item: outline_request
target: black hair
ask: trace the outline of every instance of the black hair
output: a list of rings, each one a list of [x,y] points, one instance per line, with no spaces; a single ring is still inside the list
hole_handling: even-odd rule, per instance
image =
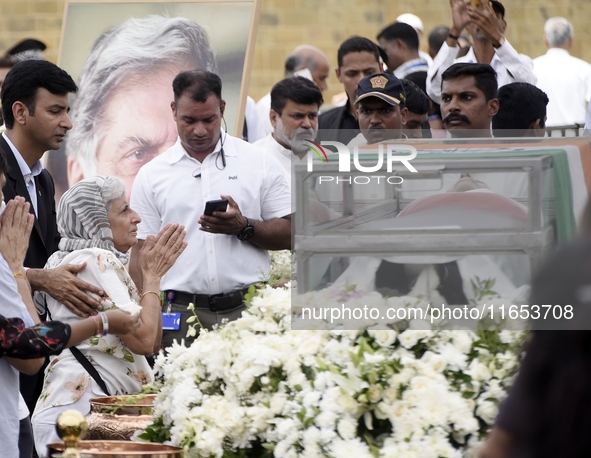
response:
[[[274,85],[270,93],[271,99],[271,108],[280,115],[289,99],[296,103],[304,105],[316,104],[320,107],[324,100],[320,89],[311,81],[303,77],[297,76],[283,79]]]
[[[368,52],[374,55],[377,62],[380,63],[380,53],[377,45],[367,38],[359,36],[353,36],[344,41],[340,46],[337,53],[338,65],[339,69],[343,64],[343,59],[345,55],[355,52]]]
[[[75,82],[67,72],[50,62],[42,60],[28,60],[17,63],[8,73],[2,85],[0,96],[4,121],[7,129],[12,129],[14,125],[14,119],[12,108],[15,102],[20,101],[26,106],[30,114],[34,117],[36,100],[38,89],[43,88],[53,94],[60,95],[65,95],[69,93],[74,93],[78,90]]]
[[[442,86],[444,81],[464,76],[473,76],[475,80],[475,86],[483,92],[487,101],[496,98],[498,86],[497,81],[497,73],[489,64],[465,63],[456,63],[447,68],[442,74]]]
[[[432,30],[428,37],[428,43],[429,47],[433,52],[438,53],[441,47],[446,40],[450,32],[450,28],[446,26],[441,25]]]
[[[12,68],[15,64],[16,63],[12,60],[8,58],[4,57],[0,57],[0,68]]]
[[[221,102],[222,98],[221,92],[222,90],[222,83],[220,77],[215,73],[205,70],[193,70],[179,73],[174,79],[172,84],[173,88],[175,103],[186,92],[195,102],[205,103],[211,94],[214,94]]]
[[[382,30],[377,37],[378,40],[383,39],[387,41],[393,41],[399,38],[410,50],[414,50],[418,51],[419,45],[419,38],[415,29],[411,26],[405,23],[399,22],[395,22]]]
[[[420,115],[428,113],[430,108],[430,102],[428,97],[416,84],[409,80],[405,79],[400,79],[406,95],[406,103],[401,105],[406,107],[410,111]]]
[[[418,72],[413,72],[405,76],[404,79],[411,81],[416,85],[426,94],[426,86],[427,72],[425,71],[416,71]]]
[[[532,123],[539,119],[541,127],[545,127],[546,108],[549,101],[547,94],[532,84],[520,82],[506,85],[499,88],[497,97],[499,101],[499,110],[492,120],[492,126],[495,137],[517,137],[524,136]]]

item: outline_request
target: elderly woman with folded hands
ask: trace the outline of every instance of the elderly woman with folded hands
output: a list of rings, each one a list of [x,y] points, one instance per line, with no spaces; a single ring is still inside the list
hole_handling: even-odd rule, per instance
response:
[[[153,382],[152,371],[145,357],[159,350],[162,332],[160,293],[160,281],[186,247],[184,227],[177,224],[167,225],[158,235],[148,237],[140,255],[140,264],[144,277],[143,294],[137,290],[125,267],[129,259],[128,250],[137,243],[137,226],[142,219],[128,204],[124,183],[116,177],[95,177],[78,182],[61,197],[58,212],[58,224],[62,238],[58,250],[47,262],[46,268],[53,268],[63,263],[87,263],[86,269],[78,274],[81,279],[98,286],[109,296],[100,300],[104,310],[118,309],[139,315],[139,324],[133,332],[122,335],[108,335],[108,321],[103,313],[94,317],[99,335],[91,338],[51,359],[46,371],[43,389],[33,414],[33,427],[37,452],[41,458],[46,455],[46,445],[59,440],[55,430],[55,422],[61,411],[73,408],[85,414],[90,411],[89,399],[97,396],[129,394],[141,391],[142,385]],[[48,312],[52,320],[71,321],[82,319],[56,300],[46,295]]]

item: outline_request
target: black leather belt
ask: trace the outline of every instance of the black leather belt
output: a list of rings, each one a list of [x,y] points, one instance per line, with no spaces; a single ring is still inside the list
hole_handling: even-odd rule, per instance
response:
[[[214,295],[196,294],[187,293],[182,291],[167,290],[166,293],[167,300],[172,303],[184,305],[189,305],[189,303],[193,303],[196,308],[207,308],[213,311],[222,311],[231,309],[239,306],[243,304],[245,295],[248,291],[249,287],[228,293],[222,293]]]

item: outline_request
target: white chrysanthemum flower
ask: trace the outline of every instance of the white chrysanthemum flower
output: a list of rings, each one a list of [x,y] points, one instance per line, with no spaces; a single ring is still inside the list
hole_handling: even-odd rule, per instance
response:
[[[350,457],[361,458],[373,458],[368,446],[358,438],[347,440],[337,439],[333,440],[329,447],[330,456],[336,458]]]
[[[392,345],[396,340],[397,333],[393,330],[375,329],[369,329],[368,332],[369,336],[373,338],[380,346],[384,347],[388,347]]]

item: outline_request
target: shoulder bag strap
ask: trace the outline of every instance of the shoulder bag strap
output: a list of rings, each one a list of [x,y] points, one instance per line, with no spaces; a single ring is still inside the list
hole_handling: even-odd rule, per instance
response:
[[[96,369],[88,359],[81,352],[77,347],[74,346],[69,348],[69,349],[74,356],[86,370],[90,375],[98,384],[108,397],[110,393],[104,381]]]

